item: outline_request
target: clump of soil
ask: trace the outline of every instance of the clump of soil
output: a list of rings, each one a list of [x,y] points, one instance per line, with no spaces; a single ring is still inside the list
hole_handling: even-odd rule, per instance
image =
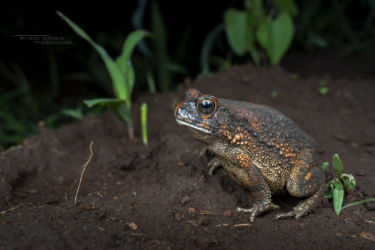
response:
[[[373,203],[347,208],[338,217],[334,213],[330,202],[324,201],[321,207],[309,215],[297,220],[275,220],[276,212],[270,212],[255,218],[254,224],[249,224],[249,215],[236,212],[236,206],[247,207],[253,205],[249,192],[229,179],[221,168],[212,177],[208,175],[207,162],[211,155],[199,156],[203,146],[191,137],[187,131],[177,126],[173,116],[173,106],[183,95],[185,89],[195,87],[206,93],[222,97],[270,105],[278,109],[291,118],[316,139],[319,145],[319,161],[329,161],[334,153],[339,153],[344,163],[344,172],[353,173],[357,180],[358,186],[356,190],[347,194],[345,203],[369,197],[375,197],[374,169],[375,141],[374,131],[375,123],[375,87],[373,79],[329,79],[322,77],[313,77],[293,79],[290,74],[279,68],[255,68],[251,66],[236,66],[227,71],[206,77],[193,83],[186,83],[173,93],[141,96],[133,109],[139,111],[139,103],[146,101],[149,107],[149,147],[128,140],[126,126],[109,114],[99,117],[87,117],[83,121],[68,125],[54,131],[41,127],[40,135],[25,141],[23,145],[0,154],[0,248],[32,249],[53,248],[61,249],[124,248],[128,249],[141,248],[219,248],[223,249],[302,248],[370,248],[374,246],[375,236],[375,208]],[[74,206],[74,197],[83,163],[88,159],[90,140],[93,140],[93,157],[85,172],[78,197],[78,205]],[[273,197],[285,212],[301,200],[286,195]],[[330,89],[327,95],[320,95],[318,90],[322,83]]]

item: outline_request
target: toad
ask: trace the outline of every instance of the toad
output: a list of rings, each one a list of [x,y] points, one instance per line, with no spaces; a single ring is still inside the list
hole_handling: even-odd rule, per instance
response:
[[[321,169],[314,164],[313,157],[316,147],[316,143],[314,139],[299,127],[296,123],[274,108],[264,105],[226,99],[204,94],[195,89],[189,89],[185,95],[185,99],[177,104],[174,112],[177,123],[187,128],[195,138],[207,145],[207,149],[217,156],[208,163],[211,167],[209,174],[218,166],[222,166],[227,174],[239,183],[249,189],[254,200],[252,208],[237,208],[238,211],[250,213],[250,219],[252,223],[255,217],[267,211],[279,209],[279,205],[273,204],[271,198],[272,194],[287,192],[294,197],[307,197],[290,211],[276,215],[276,219],[285,218],[299,218],[309,213],[319,204],[323,196],[325,188],[325,178]]]

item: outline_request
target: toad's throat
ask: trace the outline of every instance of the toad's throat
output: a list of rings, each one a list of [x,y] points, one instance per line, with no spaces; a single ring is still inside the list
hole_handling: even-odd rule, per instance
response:
[[[184,126],[187,126],[192,128],[198,130],[207,134],[212,134],[212,131],[206,128],[193,124],[177,119],[176,120],[177,124]]]

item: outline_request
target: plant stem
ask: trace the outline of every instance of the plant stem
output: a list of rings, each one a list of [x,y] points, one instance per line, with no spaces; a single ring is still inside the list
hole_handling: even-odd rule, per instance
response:
[[[133,122],[131,119],[130,122],[129,120],[127,124],[128,126],[128,135],[130,140],[134,141],[134,129]]]
[[[363,200],[347,204],[341,208],[341,210],[345,208],[361,204],[367,202],[375,201],[375,198],[370,198]]]

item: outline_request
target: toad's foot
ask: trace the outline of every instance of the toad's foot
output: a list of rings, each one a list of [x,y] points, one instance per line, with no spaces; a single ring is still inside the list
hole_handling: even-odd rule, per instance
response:
[[[214,172],[217,168],[222,166],[223,165],[218,157],[215,156],[212,160],[209,161],[207,165],[211,168],[209,169],[208,173],[211,177],[212,176]]]
[[[286,219],[293,218],[297,219],[302,217],[308,214],[310,211],[308,208],[307,210],[304,203],[301,204],[295,207],[292,211],[285,213],[281,213],[276,215],[276,219]]]
[[[239,212],[251,213],[250,218],[250,219],[251,224],[254,220],[255,216],[256,216],[263,213],[264,212],[274,210],[279,210],[280,208],[279,206],[270,202],[268,203],[255,203],[252,208],[249,209],[243,208],[238,207],[237,210]]]
[[[294,207],[292,211],[285,213],[281,213],[277,215],[276,214],[276,219],[284,219],[293,218],[297,219],[302,217],[306,215],[316,207],[320,202],[323,196],[325,189],[325,185],[322,185],[318,191],[318,192],[301,203]]]

